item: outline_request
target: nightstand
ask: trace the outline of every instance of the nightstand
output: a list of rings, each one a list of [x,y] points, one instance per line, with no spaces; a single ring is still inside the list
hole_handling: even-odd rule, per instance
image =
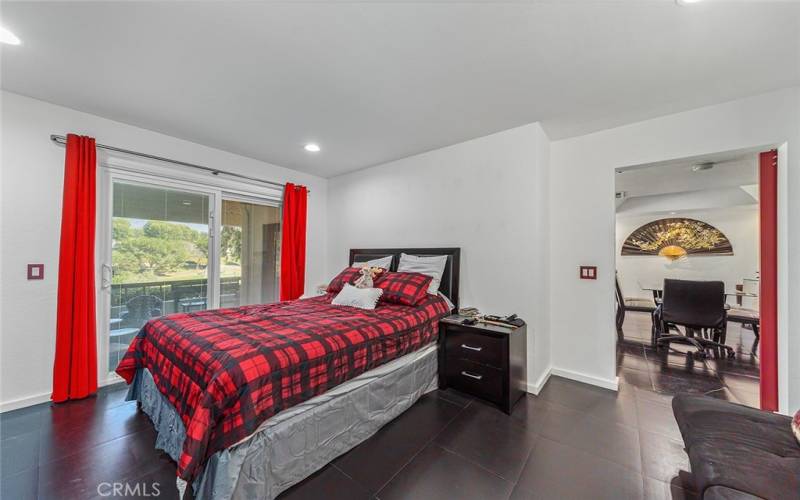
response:
[[[465,318],[458,316],[450,316],[439,321],[439,387],[443,389],[452,388],[495,404],[509,415],[514,405],[527,391],[527,358],[526,325],[512,329],[478,322],[474,325],[463,325],[459,323]]]

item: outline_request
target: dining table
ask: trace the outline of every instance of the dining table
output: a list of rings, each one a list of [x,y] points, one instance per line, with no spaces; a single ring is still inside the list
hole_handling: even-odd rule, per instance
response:
[[[657,305],[661,302],[663,295],[663,287],[657,286],[641,286],[641,290],[652,292],[654,301]],[[726,292],[725,295],[729,297],[742,297],[757,298],[758,294],[755,293],[739,291],[738,290],[734,292]]]

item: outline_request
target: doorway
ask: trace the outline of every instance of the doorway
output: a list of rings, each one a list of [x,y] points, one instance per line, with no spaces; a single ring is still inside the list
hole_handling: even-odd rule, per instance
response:
[[[762,406],[761,380],[763,340],[761,318],[762,298],[762,222],[761,157],[758,151],[735,151],[619,169],[616,175],[616,277],[618,356],[618,374],[656,392],[671,394],[682,392],[703,394],[757,407]],[[719,308],[725,311],[716,330],[661,322],[666,279],[687,280],[704,287],[706,282],[719,282]],[[726,347],[703,349],[681,342],[664,343],[657,340],[668,334],[719,342]],[[666,298],[673,306],[680,302],[673,293],[673,300]]]

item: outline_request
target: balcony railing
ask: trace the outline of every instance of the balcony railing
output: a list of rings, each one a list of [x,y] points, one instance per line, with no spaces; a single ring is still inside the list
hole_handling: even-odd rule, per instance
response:
[[[188,312],[207,309],[208,284],[206,279],[185,280],[138,283],[115,284],[111,285],[111,309],[109,351],[109,370],[114,370],[141,326],[153,315],[163,315],[179,312]],[[221,293],[220,307],[233,307],[239,305],[241,277],[220,278]]]
[[[160,314],[169,314],[177,312],[190,312],[207,308],[208,284],[206,279],[116,284],[111,285],[111,319],[120,318],[127,310],[127,304],[134,298],[144,296],[153,296],[160,300]],[[220,307],[232,307],[239,305],[239,294],[241,283],[241,277],[228,277],[220,279],[221,290]]]

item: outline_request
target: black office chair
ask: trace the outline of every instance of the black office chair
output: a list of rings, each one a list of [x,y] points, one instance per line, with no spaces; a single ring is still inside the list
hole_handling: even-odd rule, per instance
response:
[[[697,281],[665,279],[664,282],[662,302],[653,313],[656,347],[676,342],[694,345],[698,350],[697,355],[704,357],[707,349],[716,349],[727,354],[731,358],[735,356],[733,349],[725,344],[705,337],[703,332],[711,332],[714,339],[725,339],[727,320],[725,301],[724,283],[720,281]],[[677,326],[683,326],[685,331],[682,335]],[[670,333],[671,329],[679,333]]]

